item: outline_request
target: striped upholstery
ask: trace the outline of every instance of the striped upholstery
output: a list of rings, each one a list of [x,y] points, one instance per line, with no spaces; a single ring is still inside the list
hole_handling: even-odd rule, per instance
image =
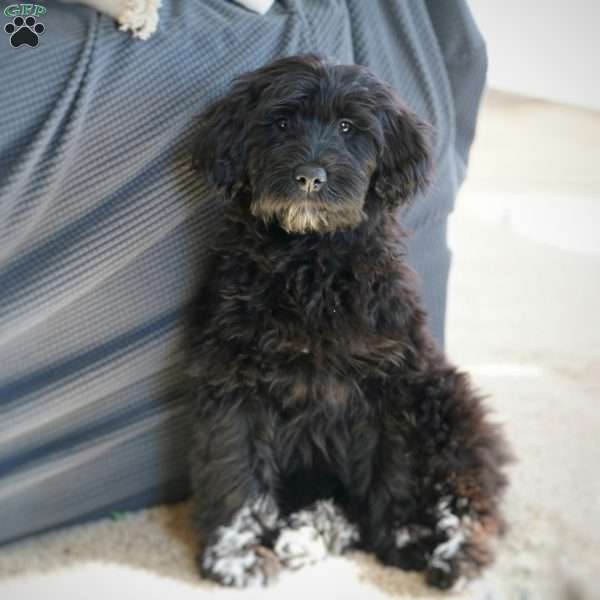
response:
[[[46,3],[45,31],[37,48],[13,47],[0,37],[0,411],[0,543],[115,510],[180,498],[186,494],[187,419],[181,366],[185,308],[202,278],[211,239],[219,221],[222,208],[189,167],[190,144],[199,112],[209,100],[222,93],[231,77],[283,55],[314,51],[348,62],[363,63],[397,87],[409,104],[436,128],[436,183],[428,197],[416,203],[403,217],[414,233],[409,245],[409,257],[422,278],[434,333],[442,340],[449,253],[445,244],[445,221],[464,171],[485,74],[485,49],[463,0],[422,2],[345,0],[279,0],[264,17],[226,0],[163,0],[159,31],[144,43],[118,31],[112,20],[82,6]]]

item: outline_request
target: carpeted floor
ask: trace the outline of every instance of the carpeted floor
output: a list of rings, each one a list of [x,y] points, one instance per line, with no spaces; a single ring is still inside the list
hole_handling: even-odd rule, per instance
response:
[[[511,469],[512,485],[506,502],[510,531],[502,543],[498,561],[485,577],[451,597],[462,600],[594,600],[600,597],[593,578],[600,572],[600,443],[600,317],[600,241],[591,224],[600,222],[600,114],[496,94],[488,95],[473,156],[470,175],[451,221],[453,260],[449,305],[448,350],[455,362],[469,369],[505,427],[519,460]],[[0,551],[0,598],[33,598],[92,599],[109,596],[129,598],[238,598],[240,594],[199,581],[193,568],[194,542],[186,523],[186,504],[124,515],[17,544]],[[445,597],[422,586],[420,576],[382,567],[368,556],[358,554],[330,560],[299,572],[285,574],[274,588],[250,590],[243,596],[248,599],[291,598],[365,599]]]

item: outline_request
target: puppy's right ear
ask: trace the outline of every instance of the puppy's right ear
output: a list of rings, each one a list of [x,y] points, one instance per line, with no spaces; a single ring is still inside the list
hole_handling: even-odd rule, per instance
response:
[[[234,185],[245,178],[246,152],[244,145],[244,132],[255,96],[252,79],[242,77],[234,85],[229,94],[208,106],[200,116],[200,127],[193,150],[192,166],[217,187],[224,191],[226,195],[230,195]]]

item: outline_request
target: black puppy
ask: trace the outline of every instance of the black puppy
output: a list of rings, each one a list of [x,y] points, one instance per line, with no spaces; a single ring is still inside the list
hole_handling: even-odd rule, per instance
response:
[[[199,327],[192,339],[196,390],[191,478],[194,491],[195,521],[203,548],[199,558],[200,572],[225,584],[243,586],[253,582],[267,582],[283,564],[292,568],[353,546],[372,551],[386,564],[425,571],[428,583],[444,588],[490,564],[494,537],[503,529],[498,504],[507,481],[501,469],[509,457],[501,434],[485,417],[486,412],[467,377],[449,364],[429,336],[411,272],[398,253],[393,211],[426,187],[430,163],[425,125],[404,107],[393,91],[362,66],[334,66],[313,55],[283,59],[237,79],[228,95],[205,110],[194,159],[197,168],[220,188],[227,201],[224,224],[217,237],[214,269],[197,308]]]

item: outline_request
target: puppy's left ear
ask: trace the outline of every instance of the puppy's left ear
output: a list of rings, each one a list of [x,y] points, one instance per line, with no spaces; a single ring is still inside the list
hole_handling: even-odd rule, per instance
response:
[[[430,181],[431,169],[431,153],[430,146],[431,128],[416,115],[406,108],[391,89],[386,89],[384,98],[381,104],[380,120],[383,137],[383,141],[374,183],[375,191],[386,203],[392,209],[399,205],[409,203],[416,195],[427,187]]]

